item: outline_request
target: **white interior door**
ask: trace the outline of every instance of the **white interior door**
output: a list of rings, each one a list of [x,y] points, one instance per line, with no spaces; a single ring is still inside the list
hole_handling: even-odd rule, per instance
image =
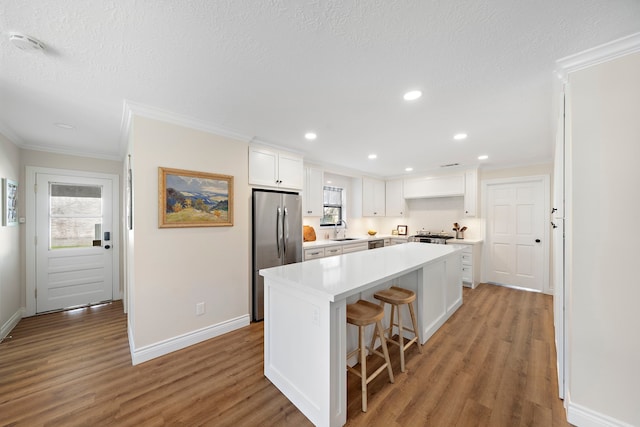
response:
[[[111,179],[81,176],[73,176],[36,173],[36,312],[38,313],[105,301],[113,299],[113,253],[114,227],[112,191],[114,183]]]
[[[498,183],[487,185],[487,245],[488,249],[487,280],[489,282],[541,291],[545,290],[544,268],[545,238],[545,204],[544,200],[545,190],[543,180],[526,180],[519,182]]]

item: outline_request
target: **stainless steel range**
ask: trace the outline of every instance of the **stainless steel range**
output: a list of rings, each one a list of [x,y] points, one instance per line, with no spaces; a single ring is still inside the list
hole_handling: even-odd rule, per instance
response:
[[[454,237],[444,234],[446,233],[433,233],[426,231],[419,231],[417,234],[409,237],[409,241],[424,243],[441,244],[446,244],[448,239],[452,239]]]

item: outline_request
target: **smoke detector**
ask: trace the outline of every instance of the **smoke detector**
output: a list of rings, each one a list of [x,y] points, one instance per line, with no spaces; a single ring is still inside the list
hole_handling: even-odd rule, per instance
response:
[[[42,51],[45,47],[43,43],[36,39],[30,36],[15,32],[9,33],[9,40],[18,48],[22,50],[29,51]]]

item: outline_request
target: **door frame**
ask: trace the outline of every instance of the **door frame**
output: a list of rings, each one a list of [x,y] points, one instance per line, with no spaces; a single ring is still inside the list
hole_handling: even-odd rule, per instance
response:
[[[119,175],[103,173],[41,167],[25,166],[25,211],[27,219],[25,233],[25,253],[26,303],[25,316],[36,316],[36,247],[35,243],[36,231],[36,194],[35,190],[36,180],[36,174],[64,175],[78,177],[92,177],[112,180],[112,208],[113,212],[112,245],[113,262],[112,267],[112,300],[122,299],[122,293],[120,289],[120,238],[121,228],[120,201],[119,194],[120,190]]]
[[[545,214],[543,217],[543,251],[542,292],[546,294],[553,294],[553,289],[550,285],[550,221],[546,214],[550,212],[550,176],[547,174],[540,175],[505,178],[501,178],[482,180],[482,207],[481,214],[485,221],[489,220],[487,215],[488,211],[488,207],[489,187],[495,185],[525,183],[528,182],[538,182],[542,183],[543,189],[543,211]],[[490,252],[489,254],[489,244],[483,244],[483,262],[481,278],[482,282],[486,282],[486,276],[488,269]],[[485,235],[485,241],[489,236]],[[485,233],[487,228],[485,224]]]

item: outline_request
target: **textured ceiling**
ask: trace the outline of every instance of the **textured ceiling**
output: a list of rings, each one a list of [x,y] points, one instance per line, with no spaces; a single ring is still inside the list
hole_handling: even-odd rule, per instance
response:
[[[218,1],[120,0],[105,1],[67,0],[46,1],[2,0],[0,8],[0,131],[22,147],[117,159],[123,158],[120,136],[124,99],[173,112],[235,133],[302,152],[308,160],[354,169],[378,176],[402,175],[408,165],[420,173],[447,163],[478,164],[477,155],[490,155],[484,166],[497,167],[550,161],[555,131],[553,81],[554,60],[640,31],[640,2],[636,0],[536,0],[447,1],[227,0]],[[26,53],[15,48],[6,38],[14,30],[36,37],[48,47],[45,54]],[[401,94],[415,88],[423,90],[423,98],[408,104]],[[317,131],[318,139],[310,143],[302,137],[307,130]],[[452,135],[464,131],[470,136],[466,141],[452,141]],[[57,122],[74,124],[75,130],[63,130],[52,125]],[[376,161],[366,159],[372,151],[379,155]]]

